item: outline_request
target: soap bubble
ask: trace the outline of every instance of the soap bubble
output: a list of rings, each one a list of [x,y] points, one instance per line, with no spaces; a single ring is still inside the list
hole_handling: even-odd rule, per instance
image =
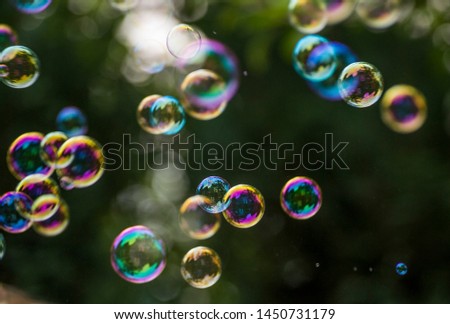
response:
[[[67,140],[58,150],[58,164],[62,167],[57,169],[57,174],[64,189],[81,188],[87,187],[92,185],[100,179],[104,172],[103,165],[104,159],[101,146],[98,142],[91,138],[86,136],[76,136]]]
[[[32,224],[32,221],[22,216],[22,212],[26,211],[27,213],[31,213],[32,200],[29,196],[23,193],[19,192],[6,192],[0,199],[0,228],[5,231],[9,233],[20,233],[24,232],[30,228]]]
[[[6,48],[12,46],[19,44],[18,43],[18,39],[16,34],[14,30],[9,26],[4,24],[0,24],[0,53]]]
[[[139,0],[109,0],[110,5],[114,8],[121,11],[127,11],[134,8],[139,2]]]
[[[41,12],[45,10],[52,2],[52,0],[12,0],[17,9],[23,13],[28,14],[36,14]]]
[[[385,124],[393,130],[400,133],[410,133],[419,129],[425,122],[427,115],[427,104],[425,98],[422,93],[412,86],[406,85],[396,85],[386,91],[381,102],[381,116]]]
[[[189,25],[185,24],[178,24],[171,29],[167,36],[166,41],[166,45],[169,52],[176,58],[189,59],[195,56],[199,52],[201,45],[201,36],[199,32],[194,28]]]
[[[49,218],[43,221],[33,223],[33,228],[38,234],[49,237],[56,236],[62,233],[67,227],[69,223],[69,216],[70,218],[69,208],[66,202],[61,198],[59,202],[59,207],[55,214]]]
[[[338,81],[338,86],[342,99],[349,105],[359,108],[364,108],[372,105],[377,102],[382,94],[384,85],[382,75],[376,67],[366,62],[356,62],[349,65],[342,71]]]
[[[150,121],[152,120],[151,115],[151,109],[153,105],[156,101],[157,100],[163,96],[157,95],[151,95],[146,97],[140,102],[140,103],[137,110],[137,120],[142,129],[149,133],[153,134],[154,133],[159,134],[160,130],[154,127],[155,125],[151,124]]]
[[[239,228],[248,228],[257,224],[263,216],[265,209],[265,203],[262,194],[255,188],[249,185],[242,184],[233,187],[226,193],[223,200],[226,205],[228,205],[227,209],[222,212],[226,220],[232,225]]]
[[[289,4],[288,10],[289,14],[289,20],[292,26],[302,33],[307,34],[311,34],[320,32],[327,24],[327,15],[326,6],[324,0],[291,0]]]
[[[39,76],[40,64],[39,60],[35,53],[27,47],[21,46],[12,46],[3,50],[0,55],[0,63],[6,66],[8,75],[0,79],[4,84],[12,88],[25,88],[30,86],[35,83]]]
[[[280,197],[281,205],[286,214],[295,219],[307,219],[315,215],[320,209],[322,202],[322,194],[319,185],[312,179],[305,177],[295,177],[287,182],[282,189]]]
[[[3,259],[6,251],[6,244],[4,236],[1,232],[0,235],[0,262]]]
[[[326,7],[327,13],[327,24],[330,25],[338,24],[348,18],[352,14],[356,4],[356,0],[325,0]]]
[[[47,165],[51,167],[58,167],[58,151],[64,142],[68,139],[66,135],[62,132],[51,132],[46,135],[42,140],[40,146],[40,156],[42,160]]]
[[[54,168],[44,163],[41,158],[40,151],[41,150],[40,146],[44,136],[43,134],[36,132],[29,132],[31,133],[26,133],[18,137],[10,146],[7,153],[7,162],[8,168],[13,176],[19,180],[20,180],[31,174],[41,174],[47,176],[52,175]]]
[[[398,275],[403,276],[407,274],[408,270],[408,268],[406,264],[401,262],[399,263],[397,263],[396,267],[396,271]]]
[[[145,283],[153,280],[161,274],[166,265],[166,248],[163,241],[149,229],[143,226],[133,226],[122,231],[115,239],[111,248],[111,264],[115,272],[122,278],[127,281],[134,283]]]
[[[210,203],[202,204],[201,206],[204,210],[210,213],[219,213],[224,211],[229,206],[230,200],[227,204],[223,200],[225,194],[230,190],[230,184],[224,179],[218,176],[211,176],[202,180],[198,186],[196,190],[197,195],[201,195],[207,197]]]
[[[181,273],[186,282],[193,287],[202,289],[210,287],[218,281],[222,272],[222,267],[219,255],[213,250],[207,247],[199,246],[188,251],[184,257],[181,264]]]
[[[194,239],[201,240],[210,238],[217,232],[220,226],[221,217],[220,214],[207,212],[201,207],[212,202],[206,197],[197,195],[187,199],[180,208],[179,215],[179,221],[181,229],[189,236]]]
[[[365,24],[369,27],[375,29],[384,29],[389,27],[396,23],[400,19],[402,11],[402,0],[359,0],[359,1],[356,7],[356,13]]]
[[[298,74],[308,80],[317,81],[325,80],[332,75],[336,68],[336,58],[332,47],[327,39],[321,36],[315,35],[309,35],[300,39],[295,46],[293,53],[293,62],[294,68]]]
[[[87,119],[83,113],[79,108],[73,106],[69,106],[62,109],[58,114],[56,120],[57,129],[61,132],[65,133],[68,137],[72,137],[86,134],[88,130]]]

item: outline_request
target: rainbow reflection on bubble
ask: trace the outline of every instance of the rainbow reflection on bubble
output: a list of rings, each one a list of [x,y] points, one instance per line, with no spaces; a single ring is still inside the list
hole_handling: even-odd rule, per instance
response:
[[[58,167],[57,163],[58,161],[58,151],[64,142],[68,139],[66,135],[62,132],[51,132],[46,135],[42,140],[40,146],[40,156],[43,162],[47,165],[51,167]]]
[[[104,159],[101,146],[97,141],[87,136],[76,136],[68,139],[58,150],[58,164],[65,167],[57,168],[57,174],[64,189],[81,188],[87,187],[92,185],[100,179],[104,171],[103,167]]]
[[[167,36],[166,41],[166,45],[168,50],[174,57],[184,59],[189,59],[193,57],[197,54],[201,47],[201,43],[202,41],[200,33],[196,29],[189,25],[185,24],[178,24],[171,29]]]
[[[332,47],[327,39],[318,35],[309,35],[301,38],[297,43],[293,52],[293,65],[296,72],[305,79],[313,81],[321,81],[326,79],[332,75],[336,68],[336,58]]]
[[[321,97],[327,100],[334,101],[338,101],[342,100],[339,90],[338,84],[338,80],[341,72],[345,67],[354,62],[358,61],[358,59],[354,53],[345,45],[341,43],[337,42],[330,42],[329,44],[333,49],[336,60],[336,68],[332,75],[326,79],[322,81],[308,81],[308,84],[313,91]]]
[[[42,161],[40,153],[41,149],[40,147],[41,143],[44,138],[43,134],[36,132],[29,132],[31,133],[26,133],[18,137],[10,146],[7,153],[7,162],[8,168],[13,176],[19,180],[20,180],[31,174],[41,174],[49,177],[55,169]]]
[[[324,0],[291,0],[288,8],[289,20],[292,26],[302,33],[307,34],[311,34],[320,32],[327,24],[327,15],[326,6]]]
[[[12,0],[13,3],[17,9],[23,13],[28,14],[36,14],[41,12],[45,10],[52,2],[52,0]]]
[[[0,235],[0,262],[3,259],[6,252],[6,242],[3,234],[1,232]]]
[[[340,95],[345,102],[350,105],[357,108],[364,108],[372,105],[379,100],[382,94],[384,86],[383,78],[380,72],[376,67],[369,63],[363,62],[355,62],[344,68],[339,77],[338,84]]]
[[[371,28],[376,29],[385,29],[393,25],[398,22],[401,16],[402,12],[402,0],[359,0],[355,10],[357,14],[364,24]]]
[[[337,24],[347,19],[352,14],[356,4],[357,0],[325,0],[327,15],[327,24],[332,25]]]
[[[25,88],[34,84],[37,80],[39,76],[40,64],[38,57],[31,49],[23,46],[12,46],[3,50],[0,55],[0,63],[6,66],[8,74],[0,79],[4,84],[12,88]]]
[[[0,52],[6,48],[12,46],[17,45],[18,41],[17,35],[16,34],[14,30],[9,26],[4,24],[0,24]]]
[[[18,233],[22,233],[29,229],[32,225],[32,221],[24,217],[19,213],[19,209],[23,211],[26,210],[29,212],[31,211],[32,199],[27,195],[23,193],[17,192],[6,192],[0,199],[0,228],[6,232],[15,234]]]
[[[209,176],[201,181],[201,183],[197,186],[196,193],[197,195],[201,195],[206,197],[209,199],[209,203],[205,204],[202,204],[202,208],[206,211],[210,213],[219,213],[224,211],[229,206],[230,200],[226,204],[223,199],[225,195],[230,189],[230,184],[224,179],[218,176]]]
[[[386,91],[381,102],[381,117],[385,124],[393,130],[400,133],[410,133],[419,129],[425,122],[427,115],[427,105],[425,97],[420,91],[413,87],[408,85],[395,85]]]
[[[56,236],[62,233],[67,227],[69,223],[70,214],[69,212],[69,208],[67,204],[64,200],[60,199],[59,207],[55,214],[49,218],[43,221],[33,223],[33,228],[38,234],[49,237]]]
[[[403,276],[407,274],[408,270],[408,268],[406,264],[402,262],[400,262],[396,264],[396,273],[401,276]]]
[[[202,289],[210,287],[216,283],[220,278],[222,271],[222,264],[219,255],[213,250],[207,247],[200,246],[192,249],[186,253],[182,260],[181,267],[181,275],[187,283],[193,287]]]
[[[217,232],[220,227],[221,218],[221,214],[207,212],[200,206],[206,205],[211,203],[208,198],[200,195],[196,195],[185,200],[181,206],[179,212],[179,220],[180,228],[190,237],[194,239],[201,240],[207,239],[213,236]]]
[[[295,219],[308,219],[315,215],[320,209],[322,202],[322,194],[319,185],[312,179],[305,177],[295,177],[287,182],[281,190],[280,199],[282,209],[291,217]]]
[[[88,129],[87,123],[87,119],[83,113],[79,108],[73,106],[69,106],[62,109],[58,114],[56,120],[56,126],[59,131],[65,133],[69,137],[84,135],[87,133]]]
[[[232,225],[239,228],[248,228],[254,226],[260,221],[264,214],[265,208],[265,202],[263,197],[259,190],[249,185],[241,184],[231,188],[225,195],[223,199],[224,204],[228,205],[227,209],[223,211],[224,218]]]
[[[149,229],[143,226],[134,226],[126,229],[119,234],[115,239],[111,248],[111,265],[115,272],[122,278],[127,281],[134,283],[143,283],[151,281],[158,277],[164,269],[166,264],[166,248],[164,242]]]

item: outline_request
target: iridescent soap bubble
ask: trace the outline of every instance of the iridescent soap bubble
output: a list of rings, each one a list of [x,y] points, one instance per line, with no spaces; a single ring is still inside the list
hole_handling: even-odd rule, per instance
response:
[[[334,52],[336,60],[336,68],[332,75],[326,79],[322,81],[308,81],[308,84],[314,92],[324,99],[332,101],[337,101],[342,100],[341,96],[339,92],[338,81],[341,72],[346,66],[359,60],[357,57],[346,45],[336,42],[330,42],[329,44],[332,48]]]
[[[293,53],[293,64],[294,68],[298,74],[308,80],[317,81],[325,80],[332,75],[336,68],[336,58],[332,47],[327,39],[318,35],[309,35],[300,39],[295,46]]]
[[[151,114],[151,109],[153,105],[158,99],[162,97],[161,95],[151,95],[144,98],[140,103],[137,110],[137,120],[142,129],[149,133],[154,134],[154,133],[159,134],[160,130],[155,127],[156,126],[150,123],[151,119],[152,121]]]
[[[7,164],[10,171],[13,176],[20,180],[31,174],[41,174],[47,176],[52,175],[54,168],[48,165],[42,161],[40,153],[41,149],[40,147],[41,143],[44,138],[43,134],[36,132],[29,132],[31,133],[26,133],[18,137],[10,146],[7,153]]]
[[[192,249],[186,253],[182,260],[181,267],[181,272],[182,276],[187,283],[193,287],[202,289],[210,287],[216,283],[220,278],[222,271],[222,267],[219,255],[213,250],[207,247],[200,246]]]
[[[396,264],[396,273],[401,276],[403,276],[407,274],[408,270],[408,268],[406,264],[402,262],[400,262]]]
[[[356,0],[325,0],[327,15],[327,24],[330,25],[338,24],[348,18],[352,14],[356,4]]]
[[[384,86],[383,77],[377,68],[370,63],[362,62],[356,62],[347,66],[340,74],[338,82],[339,91],[342,99],[349,105],[359,108],[364,108],[372,105],[379,100],[382,94]]]
[[[69,223],[70,214],[69,212],[69,208],[67,204],[64,200],[60,199],[59,207],[55,214],[46,220],[38,222],[33,222],[33,228],[38,234],[49,237],[56,236],[62,233],[67,227]]]
[[[62,145],[68,138],[65,133],[61,132],[51,132],[46,135],[42,140],[40,146],[41,150],[40,151],[40,156],[42,160],[46,164],[51,167],[58,167],[58,153],[57,155],[59,149]]]
[[[382,119],[388,127],[397,132],[402,133],[410,133],[419,129],[425,122],[427,115],[427,105],[425,97],[420,91],[413,87],[408,85],[396,85],[386,91],[381,102],[381,113]]]
[[[289,20],[292,26],[302,33],[307,34],[311,34],[320,32],[327,24],[327,13],[326,6],[324,0],[291,0],[289,4],[288,10],[289,14]]]
[[[257,224],[263,216],[265,209],[265,203],[262,194],[255,188],[249,185],[242,184],[233,187],[226,193],[223,200],[225,205],[228,205],[227,209],[222,212],[226,220],[232,225],[239,228],[248,228]]]
[[[29,229],[32,225],[32,221],[22,216],[22,212],[26,211],[27,213],[31,213],[32,200],[29,196],[23,193],[19,192],[6,192],[0,199],[0,228],[5,231],[9,233],[21,233]]]
[[[281,205],[286,214],[295,219],[307,219],[315,215],[320,209],[322,202],[322,194],[319,185],[312,179],[305,177],[295,177],[287,182],[281,190],[280,199]]]
[[[205,211],[202,206],[212,203],[208,198],[200,195],[196,195],[187,199],[181,206],[179,212],[179,218],[180,228],[189,236],[194,239],[201,240],[210,238],[217,232],[220,227],[221,215],[216,213],[210,213]]]
[[[52,2],[52,0],[12,0],[13,3],[17,9],[23,13],[28,14],[34,14],[39,13],[45,10]]]
[[[62,167],[57,169],[57,174],[64,189],[81,188],[87,187],[92,185],[100,179],[104,172],[103,165],[104,159],[101,145],[93,139],[87,136],[75,136],[64,142],[58,151],[58,164]]]
[[[69,106],[62,109],[58,114],[56,119],[56,123],[57,129],[61,132],[65,133],[68,137],[72,137],[86,134],[88,130],[87,119],[83,113],[79,108],[73,106]]]
[[[6,244],[4,236],[1,232],[0,235],[0,262],[3,259],[6,251]]]
[[[30,197],[32,200],[31,212],[28,212],[28,209],[18,208],[19,212],[25,217],[35,221],[43,221],[49,218],[55,214],[59,207],[60,201],[60,194],[58,185],[53,179],[39,174],[34,174],[27,177],[20,181],[16,188],[16,191],[23,193]]]
[[[402,0],[359,0],[359,1],[356,7],[356,13],[365,24],[369,27],[375,29],[384,29],[389,27],[396,23],[400,19],[402,12]]]
[[[4,49],[8,47],[13,46],[18,44],[18,39],[16,34],[14,30],[9,26],[4,24],[0,24],[0,52]]]
[[[134,226],[126,229],[119,234],[115,239],[111,248],[111,265],[115,272],[122,278],[127,281],[134,283],[145,283],[153,280],[161,274],[166,265],[166,248],[164,242],[155,234],[149,229],[143,226]]]
[[[201,35],[196,29],[189,25],[185,24],[178,24],[171,29],[167,36],[166,41],[166,45],[169,52],[176,58],[189,59],[195,56],[199,52],[201,45]]]
[[[7,68],[8,75],[0,79],[4,84],[12,88],[25,88],[34,84],[38,80],[40,68],[40,63],[38,58],[34,52],[28,48],[23,46],[12,46],[3,50],[0,55],[0,64],[5,65]]]
[[[139,2],[139,0],[109,0],[109,2],[112,7],[121,11],[127,11],[134,8]]]
[[[209,203],[205,204],[202,204],[202,208],[206,211],[210,213],[219,213],[223,211],[228,208],[230,201],[225,203],[223,199],[226,194],[230,188],[230,184],[224,179],[218,176],[209,176],[201,181],[196,190],[197,195],[201,195],[206,197],[209,199]]]

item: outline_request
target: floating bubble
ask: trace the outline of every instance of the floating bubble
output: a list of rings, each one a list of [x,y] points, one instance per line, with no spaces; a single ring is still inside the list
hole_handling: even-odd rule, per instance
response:
[[[0,52],[6,48],[12,46],[13,46],[18,44],[18,39],[16,34],[14,30],[9,26],[4,24],[0,24]]]
[[[53,167],[49,166],[42,161],[40,153],[41,148],[39,148],[44,137],[43,134],[36,132],[29,132],[31,133],[26,133],[18,137],[10,146],[7,153],[7,162],[8,168],[13,176],[20,180],[32,174],[41,174],[47,176],[51,175],[53,172]]]
[[[327,24],[332,25],[337,24],[347,19],[352,14],[356,4],[356,0],[325,0],[327,15]]]
[[[217,232],[220,226],[221,217],[220,214],[206,212],[201,206],[212,203],[208,198],[200,195],[196,195],[187,199],[180,208],[179,215],[179,221],[181,229],[189,236],[194,239],[201,240],[210,238]]]
[[[327,39],[321,36],[315,35],[309,35],[300,39],[295,46],[293,53],[293,62],[294,68],[298,74],[308,80],[315,81],[321,81],[330,77],[336,69],[336,58],[332,47]]]
[[[6,244],[4,236],[1,232],[0,235],[0,262],[3,259],[6,251]]]
[[[70,218],[69,208],[67,204],[64,200],[60,199],[59,203],[59,207],[55,214],[46,220],[38,222],[33,222],[33,228],[38,234],[49,237],[56,236],[62,233],[67,227],[69,223],[69,216]]]
[[[181,272],[182,276],[187,283],[193,287],[202,289],[210,287],[218,281],[222,272],[222,267],[219,255],[213,250],[207,247],[200,246],[189,250],[183,258],[181,265]]]
[[[308,219],[315,215],[320,209],[322,202],[322,194],[319,185],[312,179],[305,177],[295,177],[287,182],[281,190],[280,199],[283,210],[291,217],[295,219]]]
[[[57,168],[57,174],[61,181],[60,184],[65,186],[64,189],[79,188],[87,187],[92,185],[100,179],[104,172],[103,165],[104,159],[101,146],[98,142],[91,138],[86,136],[76,136],[67,140],[58,150],[58,163],[62,168]]]
[[[119,234],[115,239],[111,248],[111,264],[115,272],[122,278],[127,281],[134,283],[145,283],[153,280],[159,276],[165,268],[166,262],[166,248],[163,241],[149,229],[143,226],[134,226],[126,229]]]
[[[57,129],[61,132],[65,133],[68,137],[72,137],[86,134],[88,130],[87,119],[81,110],[76,107],[70,106],[62,109],[58,114],[56,119],[56,123]]]
[[[288,10],[289,14],[289,20],[292,26],[302,33],[307,34],[311,34],[320,32],[327,24],[327,10],[324,0],[291,0],[289,4]]]
[[[265,209],[265,203],[262,194],[255,188],[249,185],[242,184],[233,187],[226,193],[223,199],[225,205],[228,205],[227,209],[222,212],[226,220],[232,225],[239,228],[248,228],[257,224],[263,216]]]
[[[356,62],[347,66],[340,74],[338,82],[339,91],[342,98],[347,104],[359,108],[364,108],[372,105],[377,102],[382,94],[384,85],[383,79],[381,74],[377,68],[371,64],[364,62]]]
[[[151,114],[151,109],[153,105],[156,101],[157,100],[163,96],[160,95],[152,95],[145,97],[140,103],[137,110],[137,120],[142,129],[149,133],[154,134],[155,131],[158,135],[159,134],[159,130],[155,128],[153,124],[150,123],[151,119],[152,121]]]
[[[112,7],[121,11],[127,11],[134,8],[139,2],[139,0],[109,0],[109,2]]]
[[[201,45],[201,35],[196,29],[189,25],[185,24],[178,24],[171,29],[167,36],[166,41],[166,45],[169,52],[176,58],[189,59],[195,56],[199,52]]]
[[[51,132],[44,137],[41,142],[40,147],[41,148],[40,152],[40,156],[42,160],[47,166],[54,167],[58,167],[58,151],[64,142],[68,139],[66,135],[62,132]]]
[[[397,263],[396,267],[396,271],[398,275],[403,276],[407,274],[408,270],[408,268],[406,264],[401,262],[399,263]]]
[[[22,212],[25,211],[29,214],[31,212],[32,200],[29,196],[23,193],[19,192],[6,192],[0,199],[0,228],[9,233],[20,233],[24,232],[30,228],[32,224],[32,221],[22,216]]]
[[[35,83],[39,76],[40,64],[39,60],[35,53],[27,47],[21,46],[12,46],[3,50],[0,55],[0,64],[5,65],[7,68],[8,75],[0,79],[4,84],[12,88],[25,88],[30,86]]]
[[[393,130],[400,133],[410,133],[419,129],[425,122],[427,115],[427,104],[425,98],[422,93],[412,86],[406,85],[396,85],[386,91],[381,102],[381,117],[385,124]]]
[[[402,0],[359,0],[359,1],[356,7],[356,12],[357,14],[363,22],[365,24],[369,27],[375,29],[384,29],[389,27],[398,22],[401,16],[402,10]]]
[[[17,9],[23,13],[28,14],[36,14],[41,12],[45,10],[52,2],[52,0],[12,0]]]
[[[210,213],[219,213],[223,211],[228,208],[230,201],[226,204],[223,199],[225,195],[230,189],[230,184],[224,179],[218,176],[211,176],[206,178],[201,181],[196,190],[197,195],[201,195],[207,197],[210,202],[206,204],[202,204],[202,208],[206,211]]]
[[[341,96],[339,92],[338,81],[341,71],[347,66],[352,63],[359,61],[356,56],[346,45],[336,42],[330,42],[329,44],[333,49],[336,60],[336,68],[332,75],[326,79],[322,81],[307,81],[312,90],[321,97],[327,100],[333,101],[337,101],[342,100]]]
[[[33,221],[43,221],[49,218],[55,214],[59,207],[60,201],[59,187],[53,179],[39,174],[36,174],[25,177],[16,187],[16,191],[23,193],[30,197],[32,200],[31,212],[28,212],[28,208],[17,208],[21,215]]]

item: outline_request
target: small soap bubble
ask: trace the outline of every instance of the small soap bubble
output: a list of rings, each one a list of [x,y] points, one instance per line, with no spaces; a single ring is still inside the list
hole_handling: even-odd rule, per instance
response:
[[[0,53],[6,48],[12,46],[19,44],[18,43],[18,39],[16,34],[14,30],[9,26],[4,24],[0,24]]]
[[[287,182],[282,189],[280,197],[281,205],[286,214],[295,219],[308,219],[315,215],[320,209],[322,202],[322,194],[319,185],[312,179],[305,177],[295,177]]]
[[[114,8],[121,11],[128,11],[136,7],[139,2],[139,0],[109,0],[110,5]]]
[[[61,132],[65,133],[68,137],[72,137],[86,134],[88,130],[87,122],[87,118],[79,108],[73,106],[69,106],[62,109],[58,114],[56,119],[56,123],[57,129]]]
[[[385,124],[393,130],[400,133],[410,133],[419,129],[425,122],[427,115],[427,105],[425,97],[420,91],[413,87],[408,85],[397,85],[388,89],[385,93],[381,102],[381,117]]]
[[[396,268],[396,272],[398,275],[403,276],[407,274],[408,270],[408,268],[406,264],[401,262],[399,262],[398,264],[397,262]]]
[[[31,212],[32,200],[29,196],[23,193],[19,192],[6,192],[0,199],[0,228],[6,232],[15,234],[18,233],[22,233],[29,229],[32,225],[32,221],[22,216],[22,212],[26,211],[27,214]]]
[[[18,137],[10,146],[7,153],[7,162],[8,168],[13,176],[19,180],[33,174],[41,174],[45,176],[49,176],[53,173],[54,169],[53,167],[48,165],[42,161],[40,153],[41,151],[41,143],[44,138],[43,134],[36,132],[29,132],[31,133],[26,133]]]
[[[294,68],[298,74],[308,80],[315,81],[321,81],[330,77],[336,69],[336,58],[332,47],[327,39],[321,36],[315,35],[309,35],[300,39],[295,46],[293,53],[293,62]]]
[[[145,283],[153,280],[159,276],[163,271],[166,265],[166,248],[164,242],[148,228],[143,226],[133,226],[124,230],[115,238],[111,248],[111,264],[113,269],[120,277],[129,282],[136,283]]]
[[[6,65],[8,74],[0,79],[4,84],[12,88],[25,88],[34,84],[38,80],[40,68],[40,63],[38,58],[34,52],[28,48],[23,46],[12,46],[3,50],[0,55],[0,64]]]
[[[193,287],[202,289],[210,287],[216,283],[220,278],[222,271],[221,261],[219,255],[213,250],[207,247],[200,246],[194,248],[187,252],[182,261],[181,266],[181,272],[182,276],[187,283]]]
[[[220,227],[221,215],[216,213],[210,213],[205,211],[201,206],[210,204],[211,202],[208,198],[200,195],[196,195],[187,199],[180,208],[179,213],[179,221],[181,229],[189,236],[194,239],[201,240],[207,239],[213,236],[217,232]]]
[[[260,221],[264,214],[265,208],[265,204],[264,199],[259,190],[249,185],[242,184],[233,187],[226,193],[223,200],[224,204],[228,205],[227,209],[222,212],[226,220],[232,225],[239,228],[248,228],[254,226]]]
[[[311,34],[320,32],[327,24],[327,9],[324,0],[291,0],[289,4],[288,10],[289,16],[289,20],[292,26],[302,33],[307,34]]]
[[[6,242],[3,234],[1,232],[0,235],[0,262],[3,259],[6,251]]]
[[[52,2],[52,0],[12,0],[16,8],[23,13],[28,14],[35,14],[39,13],[43,11],[48,7],[49,7]]]
[[[347,19],[352,14],[356,4],[356,0],[325,0],[327,15],[327,24],[332,25],[337,24]]]
[[[223,200],[225,195],[230,189],[230,184],[224,179],[218,176],[211,176],[206,178],[201,181],[196,190],[197,195],[201,195],[206,197],[209,199],[209,203],[204,204],[203,203],[201,207],[206,211],[210,213],[219,213],[224,211],[229,206],[230,200],[227,205]]]
[[[147,132],[153,134],[160,134],[160,130],[155,127],[156,126],[149,122],[152,120],[151,115],[151,109],[156,101],[163,96],[160,95],[151,95],[144,98],[140,103],[137,110],[137,120],[142,129]]]
[[[47,165],[51,167],[58,167],[58,153],[57,155],[59,149],[62,145],[68,138],[63,132],[51,132],[46,135],[42,140],[40,146],[40,156],[42,160]]]
[[[338,82],[339,91],[343,100],[350,105],[357,108],[364,108],[372,105],[379,100],[382,94],[384,86],[383,78],[380,72],[376,67],[369,63],[363,62],[356,62],[347,66],[341,73]]]
[[[92,185],[100,179],[104,171],[103,167],[104,159],[101,145],[93,139],[87,136],[75,136],[64,142],[58,151],[58,164],[62,167],[57,169],[57,174],[59,178],[64,184],[66,189],[69,188],[84,188]]]
[[[375,29],[385,29],[393,25],[398,22],[401,17],[402,11],[402,0],[359,0],[359,1],[356,7],[356,12],[359,17],[362,21],[365,24],[369,27]]]
[[[189,25],[185,24],[178,24],[171,29],[167,36],[166,41],[166,45],[169,52],[176,58],[189,59],[195,56],[199,52],[201,45],[201,35],[196,29]]]
[[[39,234],[43,236],[47,236],[49,237],[56,236],[62,233],[67,227],[69,223],[70,214],[69,212],[69,208],[66,202],[61,198],[59,202],[59,207],[55,214],[46,220],[38,222],[33,222],[33,229]]]

